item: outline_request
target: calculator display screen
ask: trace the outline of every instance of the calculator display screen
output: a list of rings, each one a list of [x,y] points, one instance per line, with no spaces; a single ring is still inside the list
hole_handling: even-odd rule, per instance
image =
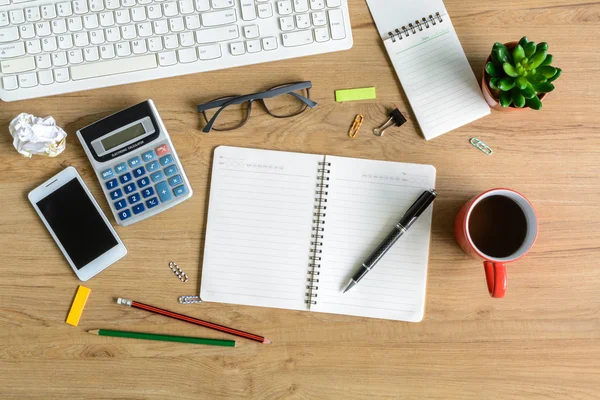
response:
[[[146,132],[143,124],[139,123],[123,130],[102,140],[101,141],[102,145],[106,151],[110,150],[120,145],[136,138],[145,134]]]
[[[73,179],[38,202],[37,205],[43,215],[61,244],[77,268],[80,269],[119,244],[97,209],[77,178]]]

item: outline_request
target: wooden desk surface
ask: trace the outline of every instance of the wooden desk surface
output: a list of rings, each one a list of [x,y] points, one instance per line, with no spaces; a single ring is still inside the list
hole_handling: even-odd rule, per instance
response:
[[[446,4],[467,55],[478,76],[494,41],[518,40],[524,33],[533,41],[547,41],[563,74],[541,112],[496,113],[427,143],[418,133],[413,115],[389,63],[364,0],[349,1],[355,45],[350,51],[34,100],[0,104],[0,332],[0,399],[147,399],[332,398],[355,399],[412,398],[416,399],[485,398],[596,399],[600,390],[600,212],[599,65],[600,3],[569,0],[506,1],[446,0]],[[177,296],[198,294],[212,151],[220,144],[432,164],[437,167],[439,198],[435,204],[425,320],[418,324],[219,304],[178,305]],[[86,284],[93,290],[78,328],[64,323],[78,282],[25,197],[32,188],[70,164],[77,168],[107,214],[109,209],[89,163],[74,133],[78,128],[148,98],[153,98],[169,131],[195,191],[195,197],[169,211],[127,228],[116,227],[129,251],[127,257]],[[452,234],[453,219],[460,205],[475,194],[492,187],[511,187],[527,195],[536,207],[541,222],[538,242],[528,257],[509,267],[507,298],[495,301],[488,296],[480,263],[465,256],[456,245]],[[312,80],[318,108],[292,120],[275,120],[257,108],[245,129],[229,133],[202,134],[194,106],[203,100],[238,92],[248,93],[295,80]],[[167,344],[90,336],[86,329],[106,328],[223,338],[227,336],[114,304],[113,297],[128,297],[267,336],[275,342],[270,347],[239,339],[237,349]],[[7,127],[11,118],[24,111],[40,116],[52,115],[69,134],[67,150],[57,158],[23,158],[13,149]],[[383,110],[395,102],[410,120],[402,128],[378,138],[369,131],[384,120]],[[377,102],[335,104],[334,89],[369,86],[377,87]],[[365,114],[367,121],[356,139],[348,139],[345,132],[358,112]],[[489,158],[467,143],[474,135],[489,144],[496,152]],[[174,259],[192,278],[182,285],[166,267]]]

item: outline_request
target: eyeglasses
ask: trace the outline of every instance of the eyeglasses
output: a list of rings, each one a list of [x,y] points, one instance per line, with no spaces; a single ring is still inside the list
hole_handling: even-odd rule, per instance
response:
[[[253,101],[260,101],[269,115],[278,118],[287,118],[295,116],[305,111],[308,107],[313,108],[317,106],[316,102],[310,100],[310,89],[313,84],[309,81],[282,84],[263,92],[246,95],[236,95],[219,98],[197,106],[199,112],[201,112],[206,122],[203,132],[208,133],[213,129],[217,131],[228,131],[242,127],[250,117]],[[219,115],[221,119],[217,122]]]

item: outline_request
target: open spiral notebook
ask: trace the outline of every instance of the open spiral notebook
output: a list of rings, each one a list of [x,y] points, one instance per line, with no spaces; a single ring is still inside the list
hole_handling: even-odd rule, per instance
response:
[[[490,109],[483,97],[480,87],[470,66],[442,0],[366,0],[386,49],[426,140],[434,138],[489,114]]]
[[[423,318],[424,312],[432,211],[431,206],[366,277],[351,291],[342,295],[343,288],[358,266],[383,239],[423,191],[434,187],[436,172],[434,166],[296,153],[219,146],[214,155],[200,295],[203,301],[207,301],[342,314],[418,322]]]

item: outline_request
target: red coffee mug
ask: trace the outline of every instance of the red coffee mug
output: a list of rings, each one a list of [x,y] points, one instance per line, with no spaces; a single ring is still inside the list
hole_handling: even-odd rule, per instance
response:
[[[531,203],[521,194],[515,191],[508,189],[498,188],[489,190],[473,198],[462,206],[455,220],[455,224],[454,228],[456,240],[464,252],[474,258],[483,260],[484,268],[488,289],[491,296],[495,298],[501,298],[505,295],[507,283],[506,264],[518,260],[527,254],[534,244],[537,237],[538,229],[538,220],[534,209]],[[500,257],[490,256],[480,249],[475,245],[470,233],[469,223],[472,212],[479,205],[481,201],[492,196],[501,196],[509,199],[516,203],[523,213],[526,221],[526,229],[523,240],[519,247],[511,254]],[[493,216],[498,217],[497,213]]]

